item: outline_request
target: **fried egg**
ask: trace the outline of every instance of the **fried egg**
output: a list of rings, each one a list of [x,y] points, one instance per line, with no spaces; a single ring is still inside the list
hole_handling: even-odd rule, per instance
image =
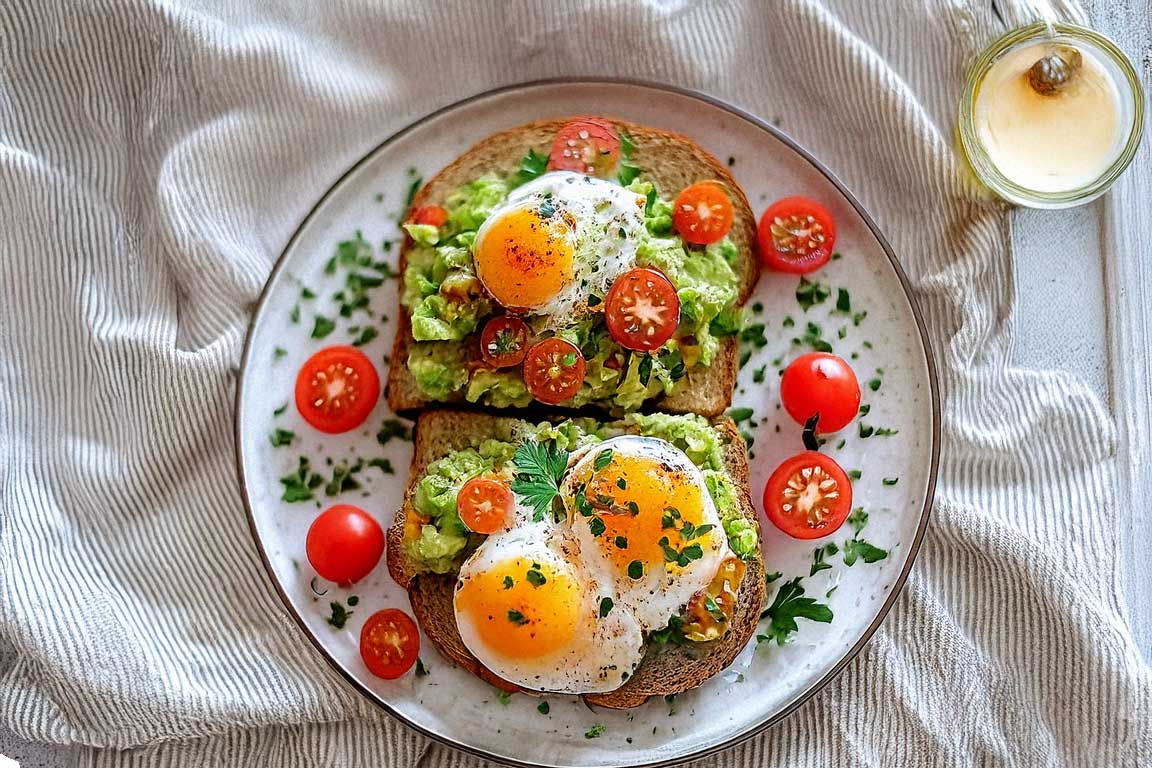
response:
[[[643,658],[644,636],[635,615],[619,604],[612,579],[598,557],[581,558],[580,545],[570,528],[547,521],[534,523],[519,509],[512,529],[488,537],[461,568],[454,598],[454,610],[462,641],[481,663],[499,676],[527,688],[544,691],[579,693],[610,691],[619,688]]]
[[[645,198],[613,182],[570,172],[550,172],[516,189],[482,222],[472,247],[477,275],[488,292],[504,308],[564,319],[586,306],[589,294],[604,295],[614,279],[635,266],[637,245],[643,235]]]
[[[698,467],[674,445],[658,438],[624,435],[587,448],[574,460],[562,490],[571,525],[586,560],[595,552],[606,563],[621,602],[629,608],[645,631],[662,628],[695,594],[710,585],[721,563],[732,554],[717,510]]]

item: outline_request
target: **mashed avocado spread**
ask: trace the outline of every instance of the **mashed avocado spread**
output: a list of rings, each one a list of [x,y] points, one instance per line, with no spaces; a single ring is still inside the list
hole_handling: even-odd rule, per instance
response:
[[[655,437],[668,441],[684,452],[702,471],[708,491],[715,503],[733,553],[744,559],[753,558],[759,545],[756,527],[745,519],[736,501],[736,490],[724,467],[720,437],[704,418],[693,415],[656,414],[632,414],[619,421],[600,423],[590,418],[575,418],[555,424],[544,423],[534,426],[524,422],[502,434],[477,439],[472,446],[452,453],[432,463],[418,483],[412,502],[415,515],[404,541],[408,555],[423,570],[439,573],[453,573],[464,558],[484,537],[468,532],[457,512],[457,495],[466,481],[480,474],[496,474],[511,479],[514,470],[512,459],[521,440],[552,441],[562,450],[571,451],[626,433]]]
[[[573,316],[569,325],[558,328],[555,334],[577,345],[586,360],[584,383],[570,404],[577,407],[593,402],[608,403],[623,411],[635,409],[648,399],[673,392],[687,372],[711,364],[720,346],[720,337],[737,333],[742,318],[736,305],[740,280],[735,267],[739,251],[728,237],[708,247],[688,246],[672,231],[672,202],[660,196],[651,182],[635,178],[626,188],[646,197],[645,226],[636,250],[636,264],[660,269],[677,289],[681,314],[678,333],[653,356],[628,352],[611,339],[604,322],[601,296],[589,296],[590,314]],[[480,225],[523,179],[520,174],[506,178],[490,173],[455,190],[443,204],[449,216],[445,225],[405,224],[412,243],[403,280],[402,301],[410,314],[413,343],[407,363],[418,385],[429,400],[463,399],[495,407],[525,406],[532,400],[518,368],[495,370],[469,364],[478,334],[488,318],[503,311],[489,298],[476,274],[471,248]]]

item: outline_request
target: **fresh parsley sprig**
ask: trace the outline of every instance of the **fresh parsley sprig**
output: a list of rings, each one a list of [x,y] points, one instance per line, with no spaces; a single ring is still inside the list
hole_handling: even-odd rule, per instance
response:
[[[512,491],[534,510],[533,520],[538,522],[544,519],[545,515],[553,510],[554,504],[560,493],[560,485],[567,467],[569,456],[568,452],[558,447],[554,441],[536,442],[527,439],[516,450],[512,461],[517,471],[511,485]]]
[[[803,597],[804,589],[798,576],[780,586],[771,605],[761,613],[761,619],[769,619],[769,624],[766,633],[757,635],[757,643],[774,641],[782,647],[798,631],[797,618],[803,618],[822,623],[830,623],[833,619],[833,612],[828,606],[808,597]]]

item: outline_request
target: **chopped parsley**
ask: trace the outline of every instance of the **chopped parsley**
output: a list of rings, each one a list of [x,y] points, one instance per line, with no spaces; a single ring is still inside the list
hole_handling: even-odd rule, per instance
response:
[[[796,298],[803,311],[807,312],[811,307],[817,304],[821,304],[829,298],[831,292],[829,287],[816,281],[810,281],[802,275],[795,293]]]
[[[804,589],[798,576],[780,586],[770,606],[761,613],[761,618],[770,620],[766,633],[757,635],[757,643],[774,641],[781,646],[787,643],[798,630],[796,619],[803,618],[822,623],[830,623],[833,619],[833,613],[828,606],[811,598],[803,597]]]
[[[745,350],[741,352],[738,368],[741,369],[750,361],[751,355],[751,350]]]
[[[638,368],[638,378],[641,385],[647,387],[650,381],[653,363],[653,357],[646,352],[641,358]]]
[[[619,477],[616,482],[616,486],[621,490],[627,490],[627,480],[623,477]]]
[[[379,457],[371,459],[367,463],[368,466],[380,469],[382,473],[389,475],[395,474],[395,470],[390,460],[386,458]]]
[[[614,601],[609,597],[604,597],[600,599],[599,608],[599,617],[603,618],[607,617],[614,607]]]
[[[270,436],[270,442],[273,447],[280,447],[290,445],[295,438],[295,433],[289,430],[276,428]]]
[[[860,416],[864,416],[870,413],[870,404],[864,404],[860,406],[859,413]]]
[[[307,501],[314,498],[313,490],[323,484],[323,477],[311,471],[310,462],[306,457],[300,456],[297,471],[280,478],[279,482],[284,486],[281,500],[290,503]]]
[[[837,291],[836,310],[837,312],[846,313],[851,313],[851,303],[848,289],[840,288]]]
[[[711,524],[704,524],[697,526],[693,526],[689,521],[684,521],[680,531],[681,538],[686,541],[691,541],[704,535],[711,531],[715,527]]]
[[[354,612],[346,609],[344,605],[337,601],[330,602],[331,615],[326,620],[327,623],[336,629],[343,629],[347,622]]]
[[[275,359],[279,360],[287,355],[287,350],[282,347],[276,346],[273,351],[274,360]]]
[[[612,459],[613,453],[612,449],[604,449],[597,454],[594,460],[594,470],[598,471],[602,470],[608,466]]]
[[[310,337],[317,339],[322,339],[328,336],[335,328],[335,324],[333,320],[321,315],[316,315],[314,321],[314,326]]]
[[[548,156],[543,154],[537,153],[534,149],[530,149],[528,153],[522,158],[516,174],[516,180],[518,184],[523,184],[536,178],[543,174],[547,169]]]
[[[594,724],[589,730],[585,732],[584,737],[588,739],[598,738],[605,732],[606,728],[603,724]]]
[[[282,415],[286,410],[289,404],[285,403],[273,411],[273,416],[276,417]]]
[[[617,548],[622,549],[628,549],[628,541],[626,537],[621,535],[619,535],[614,538],[614,543]]]
[[[859,480],[862,476],[862,470],[854,469],[847,472],[849,478],[854,481]]]
[[[880,389],[882,382],[879,378],[873,378],[868,381],[867,385],[870,390],[874,392]]]
[[[767,366],[766,365],[756,369],[753,373],[753,382],[757,384],[761,384],[765,381],[766,371]]]
[[[377,442],[381,445],[387,445],[392,439],[396,438],[406,441],[411,440],[412,436],[411,427],[400,420],[395,418],[384,419],[379,430],[376,435]]]
[[[295,305],[290,312],[289,316],[290,322],[294,324],[298,324],[300,319],[300,309],[299,305]]]
[[[505,590],[510,589],[514,586],[514,581],[511,576],[506,575],[503,580],[503,587]]]
[[[674,563],[681,567],[685,567],[695,560],[698,560],[703,557],[703,550],[700,544],[692,544],[679,551],[670,544],[669,538],[665,536],[660,539],[658,543],[661,547],[663,551],[666,563]]]
[[[830,353],[834,350],[830,343],[823,339],[821,326],[812,322],[808,322],[803,336],[793,340],[794,344],[810,346],[814,351]]]
[[[884,428],[877,428],[867,425],[862,422],[858,422],[858,433],[861,438],[868,438],[873,436],[882,437],[892,436],[898,434],[899,430]]]
[[[547,579],[539,568],[538,564],[533,563],[532,567],[526,572],[526,579],[534,587],[538,588],[544,585],[547,581]]]
[[[316,294],[312,290],[305,286],[306,287],[302,287],[301,294],[301,299],[308,300],[316,298]]]
[[[357,347],[365,345],[377,337],[379,334],[377,330],[374,326],[365,326],[362,330],[352,341],[352,345]]]
[[[745,327],[740,334],[741,342],[753,344],[757,349],[765,347],[768,342],[765,332],[765,323],[755,323]]]
[[[794,319],[790,316],[785,316],[782,322],[782,326],[785,328],[789,328],[794,327],[795,323]]]
[[[417,657],[414,673],[416,677],[424,677],[429,675],[429,670],[420,657]]]
[[[759,314],[763,312],[765,306],[761,302],[757,301],[752,306],[752,310],[754,313]]]
[[[858,538],[854,538],[844,542],[843,553],[843,558],[845,565],[851,567],[859,559],[866,563],[873,563],[885,559],[888,552]]]
[[[863,507],[858,507],[853,509],[847,520],[847,521],[853,529],[854,533],[858,535],[867,524],[869,516]]]
[[[552,509],[554,502],[559,496],[559,488],[567,467],[568,453],[557,446],[554,441],[537,442],[525,441],[516,450],[513,459],[517,472],[510,489],[534,509],[533,520],[539,522]]]
[[[528,619],[518,610],[507,610],[507,616],[508,620],[515,625],[520,626],[526,625],[528,623]]]
[[[644,573],[643,564],[640,560],[633,560],[628,564],[627,571],[628,576],[633,580],[637,580],[643,577]]]
[[[734,422],[738,424],[744,421],[753,419],[752,418],[754,414],[753,408],[743,407],[729,409],[727,414]]]
[[[593,516],[589,518],[589,525],[590,531],[593,536],[600,536],[605,532],[606,526],[603,520],[598,516]]]
[[[537,706],[537,710],[540,714],[544,715],[548,715],[550,711],[550,704],[546,701],[541,701]]]
[[[362,470],[363,466],[362,462],[358,461],[351,465],[343,462],[333,467],[333,474],[331,480],[325,484],[325,494],[330,497],[336,496],[346,491],[359,489],[361,486],[354,476]]]
[[[897,485],[899,479],[898,477],[886,478],[888,477],[882,479],[882,484],[885,486],[893,486]]]
[[[497,699],[501,705],[506,706],[510,703],[512,693],[498,689],[497,694]]]
[[[828,543],[815,549],[809,575],[812,576],[823,570],[831,569],[832,565],[826,559],[826,558],[839,552],[839,549],[833,541]]]

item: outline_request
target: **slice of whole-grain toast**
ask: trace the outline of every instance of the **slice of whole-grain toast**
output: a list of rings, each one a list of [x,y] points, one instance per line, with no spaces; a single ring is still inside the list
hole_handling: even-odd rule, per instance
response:
[[[629,134],[636,148],[630,160],[641,168],[642,177],[653,181],[662,195],[673,196],[692,183],[704,180],[718,180],[727,188],[734,207],[734,220],[730,235],[739,252],[740,289],[737,304],[744,305],[759,276],[759,260],[756,249],[756,219],[745,196],[727,168],[688,137],[620,120],[609,121]],[[412,208],[443,203],[455,189],[487,173],[512,174],[518,169],[522,158],[531,149],[547,154],[558,129],[572,117],[538,121],[496,134],[475,145],[425,184],[413,199]],[[719,415],[729,406],[738,368],[738,344],[735,338],[722,339],[721,347],[710,366],[691,371],[671,395],[658,398],[651,404],[656,410],[675,413],[696,413],[710,417]],[[411,411],[429,404],[406,365],[412,340],[409,312],[400,306],[386,392],[388,403],[395,412]],[[399,269],[403,274],[412,242],[406,237],[401,249]],[[450,402],[463,402],[462,394]],[[469,344],[475,340],[470,338],[459,343]]]
[[[404,502],[388,532],[388,568],[394,579],[408,590],[414,612],[422,630],[444,656],[493,685],[506,690],[518,690],[515,686],[484,667],[466,648],[458,632],[452,601],[457,576],[423,573],[409,560],[404,545],[405,523],[417,484],[431,462],[486,437],[509,439],[520,420],[504,416],[446,409],[430,409],[421,414],[416,424],[414,453]],[[716,641],[683,645],[650,645],[640,666],[623,686],[611,692],[584,695],[588,703],[611,708],[637,707],[650,697],[674,694],[696,687],[731,664],[753,635],[766,597],[763,565],[759,557],[746,563],[746,573],[738,591],[738,601],[726,635]],[[725,469],[733,481],[742,514],[754,523],[758,519],[749,491],[749,469],[745,444],[732,421],[723,416],[712,422],[722,439]]]

